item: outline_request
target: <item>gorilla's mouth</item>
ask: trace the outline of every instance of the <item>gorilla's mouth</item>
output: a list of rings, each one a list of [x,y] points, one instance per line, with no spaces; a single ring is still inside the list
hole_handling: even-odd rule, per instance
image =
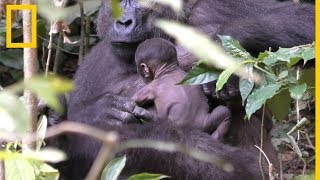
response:
[[[112,41],[111,44],[113,47],[119,49],[119,48],[122,49],[133,49],[135,52],[135,50],[139,44],[143,42],[143,41],[128,42],[118,41]]]
[[[131,42],[115,41],[110,41],[111,45],[115,53],[119,57],[126,59],[132,60],[132,57],[134,57],[135,52],[138,46],[142,41],[135,42]]]
[[[119,47],[124,46],[137,46],[143,41],[133,42],[124,42],[118,41],[114,41],[110,43],[114,46],[121,46]]]

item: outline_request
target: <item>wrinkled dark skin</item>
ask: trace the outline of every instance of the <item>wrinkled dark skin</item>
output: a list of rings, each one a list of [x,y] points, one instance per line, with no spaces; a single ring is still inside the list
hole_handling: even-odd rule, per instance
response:
[[[103,129],[119,129],[121,136],[129,137],[147,137],[151,134],[150,138],[176,141],[204,149],[209,153],[216,154],[220,157],[229,157],[231,162],[238,165],[245,169],[234,176],[229,177],[225,172],[218,171],[212,166],[201,166],[189,158],[176,158],[172,156],[173,162],[165,161],[167,154],[156,155],[146,150],[142,152],[132,150],[132,154],[138,157],[128,155],[129,172],[140,172],[163,173],[173,177],[183,177],[180,179],[249,179],[245,172],[252,172],[254,177],[258,177],[255,170],[259,165],[253,161],[254,170],[241,157],[244,152],[253,152],[248,156],[257,160],[259,152],[252,146],[260,143],[260,137],[261,115],[253,115],[250,121],[243,121],[244,112],[242,108],[231,109],[233,118],[229,133],[235,146],[236,153],[231,153],[221,144],[213,143],[210,136],[193,134],[169,126],[158,126],[154,124],[150,127],[144,124],[138,126],[125,124],[135,122],[140,118],[149,119],[150,115],[146,110],[139,108],[132,101],[130,97],[145,85],[142,79],[137,72],[134,60],[134,54],[138,44],[148,38],[159,37],[170,39],[158,29],[154,28],[152,24],[155,18],[163,18],[179,20],[169,8],[156,11],[141,8],[135,0],[122,0],[121,4],[124,14],[119,20],[114,21],[111,17],[107,1],[104,0],[99,14],[97,31],[102,41],[93,48],[87,56],[75,75],[75,89],[71,95],[67,115],[68,120],[85,123]],[[244,47],[253,54],[266,50],[270,47],[274,50],[278,47],[291,47],[295,45],[310,43],[314,40],[314,6],[306,5],[295,5],[290,2],[277,2],[270,0],[202,0],[194,1],[190,0],[184,7],[185,17],[179,17],[180,21],[189,24],[206,33],[216,41],[217,34],[229,35],[239,40]],[[86,174],[100,147],[101,143],[77,136],[69,136],[65,142],[61,142],[61,148],[67,152],[69,159],[59,169],[65,165],[69,171],[62,171],[62,175],[79,179]],[[271,161],[276,165],[277,159],[265,128],[263,138],[264,150]],[[179,47],[178,54],[179,65],[187,71],[196,59],[188,57],[183,49]],[[230,96],[230,101],[237,104],[242,103]],[[239,82],[230,82],[231,88]],[[197,173],[204,172],[203,178]],[[264,121],[271,121],[266,117]]]
[[[144,107],[144,105],[152,103],[155,105],[157,117],[160,120],[168,120],[173,122],[180,126],[184,126],[193,127],[212,134],[213,139],[220,140],[222,141],[230,126],[231,120],[231,111],[226,107],[221,105],[217,107],[209,114],[209,106],[207,103],[207,99],[201,87],[197,85],[176,85],[186,76],[186,72],[181,69],[178,65],[176,49],[172,43],[166,40],[158,38],[153,38],[145,41],[138,46],[135,56],[135,61],[137,66],[137,70],[141,76],[148,84],[137,92],[134,95],[132,99],[140,106]]]

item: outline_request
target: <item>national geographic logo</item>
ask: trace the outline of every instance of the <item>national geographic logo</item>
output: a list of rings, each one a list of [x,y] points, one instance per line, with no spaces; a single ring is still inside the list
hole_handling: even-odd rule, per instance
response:
[[[6,8],[6,47],[9,48],[36,48],[37,46],[37,40],[36,36],[37,32],[36,33],[37,28],[36,19],[36,5],[7,5]],[[11,29],[12,25],[12,10],[30,10],[31,12],[31,23],[32,35],[31,42],[29,43],[13,43],[12,40],[12,33]]]

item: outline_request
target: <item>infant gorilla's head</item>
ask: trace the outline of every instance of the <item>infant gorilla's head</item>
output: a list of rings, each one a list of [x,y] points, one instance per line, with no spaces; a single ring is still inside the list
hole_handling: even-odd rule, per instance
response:
[[[177,53],[174,44],[167,40],[159,38],[151,38],[153,39],[148,39],[139,45],[136,51],[135,56],[135,61],[137,68],[138,73],[142,76],[145,81],[148,82],[152,81],[154,79],[158,72],[163,71],[168,67],[173,66],[178,66]]]

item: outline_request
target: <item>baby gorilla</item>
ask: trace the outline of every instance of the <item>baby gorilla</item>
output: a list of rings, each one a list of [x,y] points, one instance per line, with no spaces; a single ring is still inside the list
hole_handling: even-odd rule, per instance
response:
[[[133,96],[133,100],[140,106],[144,106],[150,103],[154,103],[155,106],[157,119],[172,121],[179,126],[195,127],[211,134],[214,139],[223,140],[223,138],[229,129],[231,121],[231,112],[226,106],[218,106],[209,114],[209,106],[207,103],[207,99],[200,85],[175,85],[185,77],[186,73],[179,66],[177,58],[177,53],[174,45],[169,41],[159,38],[154,38],[145,41],[138,46],[135,56],[135,60],[138,72],[147,84],[145,87],[140,90]]]

